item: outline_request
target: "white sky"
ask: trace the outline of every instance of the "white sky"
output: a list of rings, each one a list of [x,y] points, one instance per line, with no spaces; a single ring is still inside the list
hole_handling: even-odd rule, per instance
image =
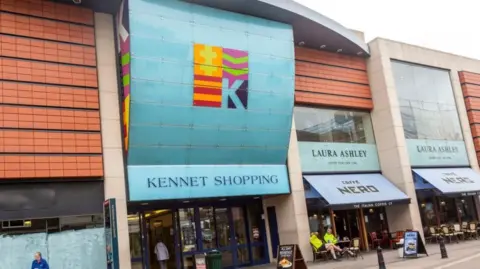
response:
[[[359,0],[294,0],[338,22],[346,27],[364,32],[367,42],[377,37],[381,37],[452,53],[469,57],[480,59],[480,1],[475,0]]]

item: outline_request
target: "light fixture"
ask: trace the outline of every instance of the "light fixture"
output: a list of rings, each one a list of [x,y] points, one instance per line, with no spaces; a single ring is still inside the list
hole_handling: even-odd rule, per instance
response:
[[[463,199],[461,199],[461,203],[465,203],[465,200]]]
[[[338,49],[337,52],[338,53],[342,52],[342,49]]]
[[[445,206],[446,202],[445,204],[445,201],[441,201],[440,204],[441,206]]]
[[[356,55],[362,55],[364,53],[361,51],[356,53],[358,54]]]
[[[305,42],[303,41],[301,41],[297,44],[300,46],[304,46],[305,44]]]
[[[142,206],[148,205],[148,203],[141,203]]]
[[[323,49],[327,46],[325,45],[321,45],[320,48]]]
[[[318,218],[317,214],[314,214],[313,217],[313,219],[317,219]]]
[[[424,208],[426,207],[426,204],[425,203],[421,203],[421,207]]]
[[[369,211],[369,213],[374,213],[374,209],[372,208],[370,208]]]
[[[186,200],[188,201],[183,201],[183,203],[189,203],[191,201]]]
[[[253,199],[260,199],[260,197],[256,196],[258,197],[254,197]]]
[[[222,199],[219,200],[221,201],[226,201],[226,198],[222,198]]]

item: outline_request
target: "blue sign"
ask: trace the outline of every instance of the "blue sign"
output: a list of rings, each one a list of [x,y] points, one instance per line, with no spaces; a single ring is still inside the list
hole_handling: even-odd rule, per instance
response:
[[[116,215],[116,203],[115,199],[109,199],[104,202],[104,225],[105,233],[106,249],[107,269],[120,269],[119,261],[118,240],[117,226]]]
[[[416,231],[408,231],[404,233],[404,257],[417,257],[418,253],[418,232]]]
[[[129,197],[130,201],[164,200],[219,197],[261,195],[282,194],[286,194],[290,192],[289,180],[286,167],[285,165],[164,165],[162,166],[128,166]]]

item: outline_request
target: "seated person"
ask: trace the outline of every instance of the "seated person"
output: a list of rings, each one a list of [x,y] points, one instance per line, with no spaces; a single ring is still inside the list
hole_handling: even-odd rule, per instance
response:
[[[327,231],[324,236],[324,241],[325,241],[327,246],[330,245],[332,245],[335,251],[341,252],[342,254],[346,252],[347,252],[352,256],[354,255],[348,248],[344,248],[343,251],[340,247],[336,246],[336,245],[338,241],[336,237],[333,235],[332,230],[330,227],[327,230]]]
[[[328,246],[322,242],[323,241],[318,238],[318,233],[311,233],[310,240],[310,242],[316,252],[325,251],[330,252],[332,256],[335,261],[339,261],[336,256],[335,251],[332,244]]]

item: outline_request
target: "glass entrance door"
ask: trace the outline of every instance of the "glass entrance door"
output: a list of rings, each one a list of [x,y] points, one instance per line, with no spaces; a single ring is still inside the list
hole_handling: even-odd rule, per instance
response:
[[[239,207],[230,208],[222,207],[197,207],[195,208],[183,208],[178,210],[178,238],[180,242],[179,246],[181,254],[177,263],[183,269],[191,269],[195,268],[194,254],[205,253],[214,249],[222,252],[222,268],[231,268],[249,262],[246,228],[243,208]]]

